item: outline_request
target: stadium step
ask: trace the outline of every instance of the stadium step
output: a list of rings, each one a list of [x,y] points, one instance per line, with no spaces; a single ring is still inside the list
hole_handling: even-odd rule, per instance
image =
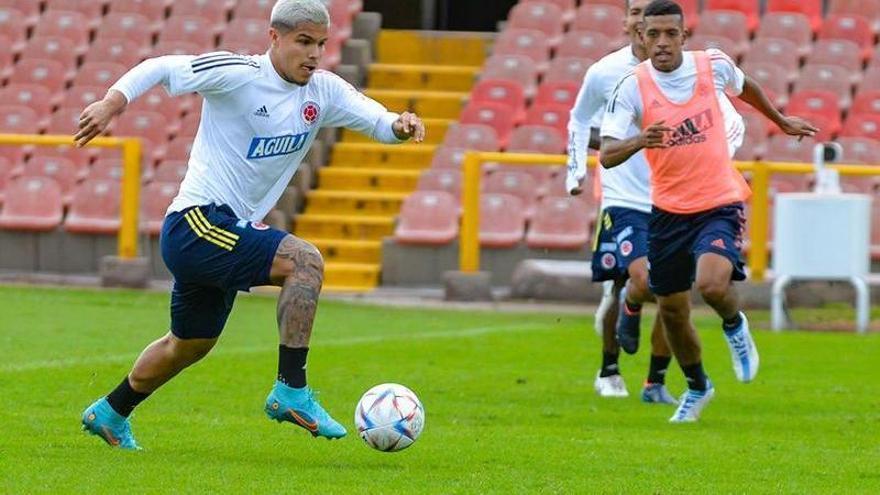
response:
[[[451,91],[469,91],[472,87],[477,76],[480,68],[476,66],[452,66],[393,64],[376,63],[369,66],[368,73],[371,88],[378,89]]]
[[[420,173],[416,170],[370,169],[362,169],[336,166],[319,169],[319,184],[322,189],[334,190],[388,192],[408,193],[415,190]]]
[[[324,238],[335,239],[378,240],[393,233],[395,219],[394,216],[320,214],[307,213],[297,215],[294,219],[294,231],[297,236],[307,240]]]
[[[340,142],[334,146],[331,158],[330,165],[356,168],[369,167],[385,168],[420,169],[430,166],[431,160],[437,146],[425,144],[411,144],[389,145],[378,143],[348,143]]]
[[[305,213],[330,214],[356,214],[379,215],[397,215],[403,201],[410,193],[400,192],[380,192],[346,191],[318,189],[307,193]]]
[[[381,260],[381,240],[360,240],[338,239],[315,238],[308,240],[319,249],[323,256],[326,263],[361,263],[378,264]]]
[[[426,128],[425,144],[436,145],[442,143],[448,128],[455,120],[451,119],[437,118],[422,118]],[[343,129],[341,141],[345,143],[376,143],[371,138],[359,132],[348,129]]]
[[[488,49],[494,38],[494,33],[479,33],[463,32],[457,33],[382,29],[378,35],[376,44],[377,61],[386,64],[396,64],[474,66],[481,67],[485,60]]]
[[[445,91],[407,90],[385,89],[366,89],[365,94],[383,104],[390,110],[396,112],[411,111],[425,118],[440,118],[457,119],[468,97],[469,92]]]
[[[365,291],[373,288],[378,285],[381,268],[379,264],[375,263],[356,263],[326,262],[324,276],[324,289],[330,291]]]

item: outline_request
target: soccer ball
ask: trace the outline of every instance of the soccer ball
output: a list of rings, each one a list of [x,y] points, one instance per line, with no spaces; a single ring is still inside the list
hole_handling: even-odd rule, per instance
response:
[[[399,384],[387,383],[372,387],[363,395],[357,405],[354,419],[360,437],[371,447],[380,451],[391,452],[402,450],[413,444],[419,436],[425,424],[425,415],[423,407],[416,395],[408,388]]]

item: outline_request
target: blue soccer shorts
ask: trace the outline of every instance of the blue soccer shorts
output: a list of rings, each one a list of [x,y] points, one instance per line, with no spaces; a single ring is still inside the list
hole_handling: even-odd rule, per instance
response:
[[[599,216],[596,234],[594,238],[592,260],[592,278],[593,282],[612,280],[625,279],[629,277],[628,268],[632,261],[647,255],[648,223],[650,214],[630,208],[620,207],[609,207],[604,209]]]
[[[172,333],[181,339],[204,338],[215,338],[220,335],[233,306],[237,291],[248,291],[251,287],[270,284],[270,270],[277,248],[287,233],[258,222],[251,222],[238,218],[227,205],[208,205],[187,208],[181,211],[168,214],[164,221],[160,237],[161,252],[164,261],[174,278],[170,308]]]

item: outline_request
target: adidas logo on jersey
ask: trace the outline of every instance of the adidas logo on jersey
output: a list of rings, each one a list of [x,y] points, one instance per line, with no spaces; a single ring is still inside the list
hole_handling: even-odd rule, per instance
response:
[[[254,113],[255,116],[268,118],[269,114],[267,109],[265,105],[264,105],[257,109]]]

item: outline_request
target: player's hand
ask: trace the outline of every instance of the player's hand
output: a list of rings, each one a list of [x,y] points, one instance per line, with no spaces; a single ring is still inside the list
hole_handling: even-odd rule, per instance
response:
[[[425,137],[425,127],[422,121],[416,114],[409,112],[403,112],[399,117],[392,125],[393,133],[400,139],[408,139],[412,138],[413,142],[419,143],[423,141]]]
[[[674,131],[672,129],[663,125],[665,121],[658,121],[642,131],[641,135],[643,148],[668,148],[668,145],[664,142],[665,133]]]
[[[79,132],[73,137],[77,147],[81,147],[106,130],[113,117],[120,113],[126,104],[125,98],[121,93],[111,90],[103,100],[91,104],[85,108],[80,117],[79,122]]]
[[[781,130],[790,136],[798,136],[801,140],[804,137],[813,137],[821,130],[804,119],[797,117],[789,116],[791,117],[785,117],[783,121],[780,125]]]

